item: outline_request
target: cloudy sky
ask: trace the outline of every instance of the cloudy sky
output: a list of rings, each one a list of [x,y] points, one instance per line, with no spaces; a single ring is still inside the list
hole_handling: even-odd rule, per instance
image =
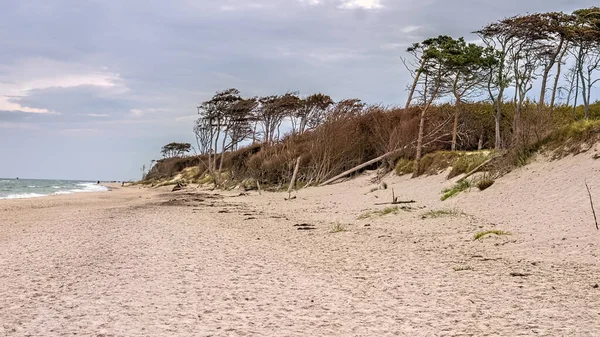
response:
[[[595,1],[571,0],[418,0],[166,0],[0,0],[0,177],[121,180],[139,178],[141,165],[159,157],[160,146],[172,141],[193,143],[192,127],[197,105],[221,88],[236,87],[249,96],[298,91],[302,94],[324,92],[336,99],[360,98],[369,103],[395,104],[404,101],[408,76],[399,58],[406,45],[430,36],[445,34],[476,39],[468,33],[499,18],[520,13],[543,11],[568,11],[593,5]]]

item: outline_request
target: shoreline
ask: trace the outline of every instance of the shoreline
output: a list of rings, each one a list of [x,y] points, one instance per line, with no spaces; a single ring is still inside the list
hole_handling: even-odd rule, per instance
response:
[[[40,191],[25,193],[18,193],[10,194],[6,196],[0,196],[0,202],[3,200],[14,200],[33,199],[49,197],[55,197],[64,195],[68,195],[84,193],[99,193],[110,192],[112,189],[120,187],[120,184],[114,183],[102,183],[98,184],[91,182],[85,182],[81,181],[80,184],[87,184],[95,188],[100,187],[105,188],[105,190],[92,189],[94,190],[79,189],[63,190],[54,192],[46,194],[35,193]],[[80,181],[74,180],[71,182],[78,182]]]
[[[589,155],[581,155],[554,162],[541,161],[501,178],[489,190],[465,192],[444,202],[439,200],[441,189],[453,184],[442,175],[417,178],[384,176],[389,189],[372,190],[374,173],[366,173],[352,180],[325,187],[299,190],[294,200],[284,200],[287,193],[251,192],[247,195],[190,188],[172,193],[169,188],[117,187],[110,193],[87,193],[0,202],[0,268],[6,271],[0,279],[0,315],[4,320],[0,330],[7,335],[91,334],[118,335],[271,335],[304,336],[308,334],[345,336],[364,335],[390,336],[457,335],[568,335],[591,336],[600,329],[600,291],[593,287],[600,282],[600,248],[585,193],[579,193],[577,177],[587,176],[593,191],[600,191],[600,174]],[[383,216],[376,213],[389,207],[374,205],[390,199],[392,187],[401,200],[417,200],[415,204]],[[475,233],[496,229],[510,233],[473,239]]]

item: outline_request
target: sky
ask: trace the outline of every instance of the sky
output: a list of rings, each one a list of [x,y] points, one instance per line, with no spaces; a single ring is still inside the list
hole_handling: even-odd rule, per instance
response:
[[[405,102],[409,75],[400,61],[406,47],[425,38],[442,34],[477,40],[470,32],[501,18],[529,12],[573,10],[594,5],[595,1],[569,0],[419,0],[166,0],[0,0],[0,177],[105,180],[139,179],[141,166],[159,158],[161,146],[173,141],[195,143],[192,131],[198,105],[211,97],[215,91],[231,87],[238,88],[246,97],[298,91],[303,95],[319,92],[331,95],[334,99],[359,98],[368,103],[391,105]]]

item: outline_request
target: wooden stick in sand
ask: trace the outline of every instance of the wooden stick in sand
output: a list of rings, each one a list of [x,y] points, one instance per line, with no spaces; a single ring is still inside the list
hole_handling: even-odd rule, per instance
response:
[[[595,211],[594,206],[590,189],[587,183],[587,181],[585,181],[585,185],[587,189],[592,210],[595,223],[597,230],[600,230],[597,219]]]
[[[301,157],[298,157],[296,162],[292,178],[288,188],[288,200],[291,199],[291,193],[295,186],[296,179],[299,168]]]

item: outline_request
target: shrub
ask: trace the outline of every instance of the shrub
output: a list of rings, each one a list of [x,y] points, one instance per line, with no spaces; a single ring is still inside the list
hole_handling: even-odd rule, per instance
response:
[[[475,152],[473,153],[464,153],[452,163],[452,169],[448,176],[448,179],[458,176],[462,174],[468,173],[482,164],[491,157],[491,152]]]
[[[493,179],[489,178],[486,177],[478,181],[476,185],[478,189],[482,191],[490,187],[494,184],[495,181]]]
[[[414,161],[403,158],[401,158],[397,163],[395,169],[396,175],[400,176],[408,174],[412,174],[414,170]]]
[[[463,152],[453,151],[440,151],[426,154],[421,160],[420,167],[420,171],[419,175],[425,174],[430,175],[438,174],[439,172],[444,170],[452,166],[455,161],[462,156],[463,156]]]

